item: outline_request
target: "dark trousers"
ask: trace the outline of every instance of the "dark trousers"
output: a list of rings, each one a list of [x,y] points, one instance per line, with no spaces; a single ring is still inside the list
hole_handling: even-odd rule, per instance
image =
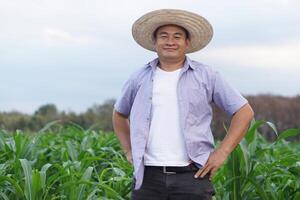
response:
[[[134,190],[135,181],[133,177],[132,193],[131,196],[133,200],[207,200],[212,199],[212,197],[215,193],[214,187],[209,179],[209,174],[202,178],[194,178],[195,171],[186,172],[173,174],[167,174],[163,173],[161,169],[157,168],[149,168],[145,165],[144,177],[142,185],[139,190]]]

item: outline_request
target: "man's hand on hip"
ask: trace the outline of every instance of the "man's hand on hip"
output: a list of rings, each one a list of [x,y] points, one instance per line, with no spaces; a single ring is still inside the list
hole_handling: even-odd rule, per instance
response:
[[[227,158],[228,156],[229,155],[220,149],[218,149],[211,153],[206,163],[203,168],[199,169],[196,173],[194,177],[197,178],[200,176],[202,178],[208,173],[210,172],[210,175],[209,180],[213,179],[212,178],[220,167],[221,167]]]
[[[127,161],[132,165],[133,164],[132,153],[133,152],[129,151],[125,153]]]

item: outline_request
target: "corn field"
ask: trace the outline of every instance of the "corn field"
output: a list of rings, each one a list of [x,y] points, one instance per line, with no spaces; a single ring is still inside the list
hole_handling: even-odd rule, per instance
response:
[[[80,200],[85,199],[111,199],[115,200],[130,199],[132,176],[133,168],[127,161],[121,150],[117,137],[112,133],[97,132],[90,129],[85,130],[75,124],[61,125],[57,122],[52,122],[36,133],[24,133],[20,130],[10,134],[4,130],[0,131],[0,199],[9,200],[17,200],[21,199],[32,200],[76,199]],[[252,200],[256,199],[271,200],[300,200],[300,143],[287,142],[286,138],[294,136],[300,133],[300,129],[290,129],[278,134],[274,124],[264,121],[257,121],[252,123],[246,136],[236,148],[216,175],[213,180],[216,191],[215,199],[226,200]],[[269,126],[278,137],[274,142],[267,142],[260,134],[258,130],[259,126]]]

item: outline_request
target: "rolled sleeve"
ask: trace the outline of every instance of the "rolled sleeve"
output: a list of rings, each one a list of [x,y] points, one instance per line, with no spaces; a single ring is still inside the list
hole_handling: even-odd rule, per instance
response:
[[[130,113],[134,98],[134,81],[130,77],[125,83],[122,89],[121,94],[114,105],[114,109],[118,112],[128,117],[130,114]]]
[[[247,103],[248,103],[247,99],[246,99],[241,95],[239,91],[238,91],[229,84],[219,73],[220,72],[215,72],[215,77],[213,86],[213,102],[222,109],[229,115],[231,116]]]

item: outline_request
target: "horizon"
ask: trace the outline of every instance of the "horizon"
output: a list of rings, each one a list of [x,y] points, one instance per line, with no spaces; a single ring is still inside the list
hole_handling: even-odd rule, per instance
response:
[[[100,103],[98,102],[86,107],[85,109],[81,110],[77,110],[77,111],[70,109],[64,110],[66,109],[60,109],[55,103],[47,102],[43,104],[37,106],[31,113],[29,112],[25,112],[14,109],[6,111],[0,110],[0,113],[10,113],[15,112],[28,115],[32,115],[41,107],[47,105],[54,105],[60,113],[61,112],[71,113],[80,114],[86,112],[88,109],[93,107],[94,106],[100,106],[104,104],[105,104],[105,102],[112,100],[117,100],[113,98],[109,98]],[[275,97],[292,98],[296,98],[300,97],[300,94],[289,96],[282,95],[278,94],[266,93],[262,93],[258,94],[254,94],[256,95],[248,94],[241,94],[245,97],[254,96],[256,97],[261,96],[266,96],[264,95]]]

